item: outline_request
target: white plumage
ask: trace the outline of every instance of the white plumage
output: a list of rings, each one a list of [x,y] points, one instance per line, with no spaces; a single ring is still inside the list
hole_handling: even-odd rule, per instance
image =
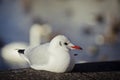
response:
[[[21,57],[18,53],[16,49],[23,49],[27,48],[28,45],[26,43],[20,42],[19,43],[15,42],[13,43],[11,43],[2,48],[2,54],[1,54],[5,62],[8,66],[10,69],[15,69],[28,67],[30,65],[26,62],[28,61],[26,61],[22,58]]]
[[[34,47],[30,49],[25,50],[24,57],[25,55],[26,59],[29,63],[31,68],[38,70],[45,70],[53,72],[61,73],[63,72],[70,71],[73,67],[75,63],[73,61],[74,60],[73,57],[72,58],[69,52],[69,49],[82,49],[78,46],[74,46],[66,37],[62,35],[60,35],[56,36],[56,37],[52,39],[50,43],[48,43]],[[72,65],[71,63],[72,62]]]

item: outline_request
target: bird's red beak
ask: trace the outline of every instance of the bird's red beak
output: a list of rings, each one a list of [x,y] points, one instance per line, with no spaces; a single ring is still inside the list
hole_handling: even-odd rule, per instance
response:
[[[71,46],[72,49],[82,50],[83,49],[79,46]]]

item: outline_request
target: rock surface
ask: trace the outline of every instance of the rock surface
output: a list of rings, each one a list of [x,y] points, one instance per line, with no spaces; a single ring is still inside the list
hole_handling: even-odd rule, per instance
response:
[[[120,72],[79,72],[63,73],[55,73],[44,71],[38,71],[28,68],[30,69],[24,69],[12,70],[0,71],[0,80],[120,80]]]
[[[56,73],[45,71],[40,71],[34,70],[30,68],[23,69],[9,70],[0,71],[0,80],[120,80],[120,61],[114,61],[110,62],[101,62],[89,63],[77,64],[74,68],[72,72],[66,73]]]

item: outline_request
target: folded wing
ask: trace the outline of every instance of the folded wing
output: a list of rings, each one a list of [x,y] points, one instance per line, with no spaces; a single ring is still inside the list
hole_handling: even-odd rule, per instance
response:
[[[29,61],[30,63],[30,65],[43,65],[47,64],[49,59],[49,54],[51,53],[48,52],[48,48],[49,44],[48,43],[43,45],[42,45],[32,48],[28,49],[25,53],[26,54],[24,54]]]

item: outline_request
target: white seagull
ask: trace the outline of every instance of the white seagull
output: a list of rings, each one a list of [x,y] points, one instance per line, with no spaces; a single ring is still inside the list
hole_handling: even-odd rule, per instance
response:
[[[59,73],[61,73],[69,71],[68,67],[69,68],[71,65],[71,61],[72,63],[71,59],[73,59],[69,56],[71,56],[69,52],[70,48],[71,50],[73,49],[77,49],[81,50],[82,48],[78,46],[73,45],[64,35],[60,35],[56,36],[56,37],[52,39],[50,43],[48,43],[34,47],[30,49],[24,50],[26,51],[22,50],[18,50],[19,53],[23,54],[26,59],[30,65],[30,67],[36,70],[43,70]],[[74,66],[75,62],[74,64],[71,66]]]

